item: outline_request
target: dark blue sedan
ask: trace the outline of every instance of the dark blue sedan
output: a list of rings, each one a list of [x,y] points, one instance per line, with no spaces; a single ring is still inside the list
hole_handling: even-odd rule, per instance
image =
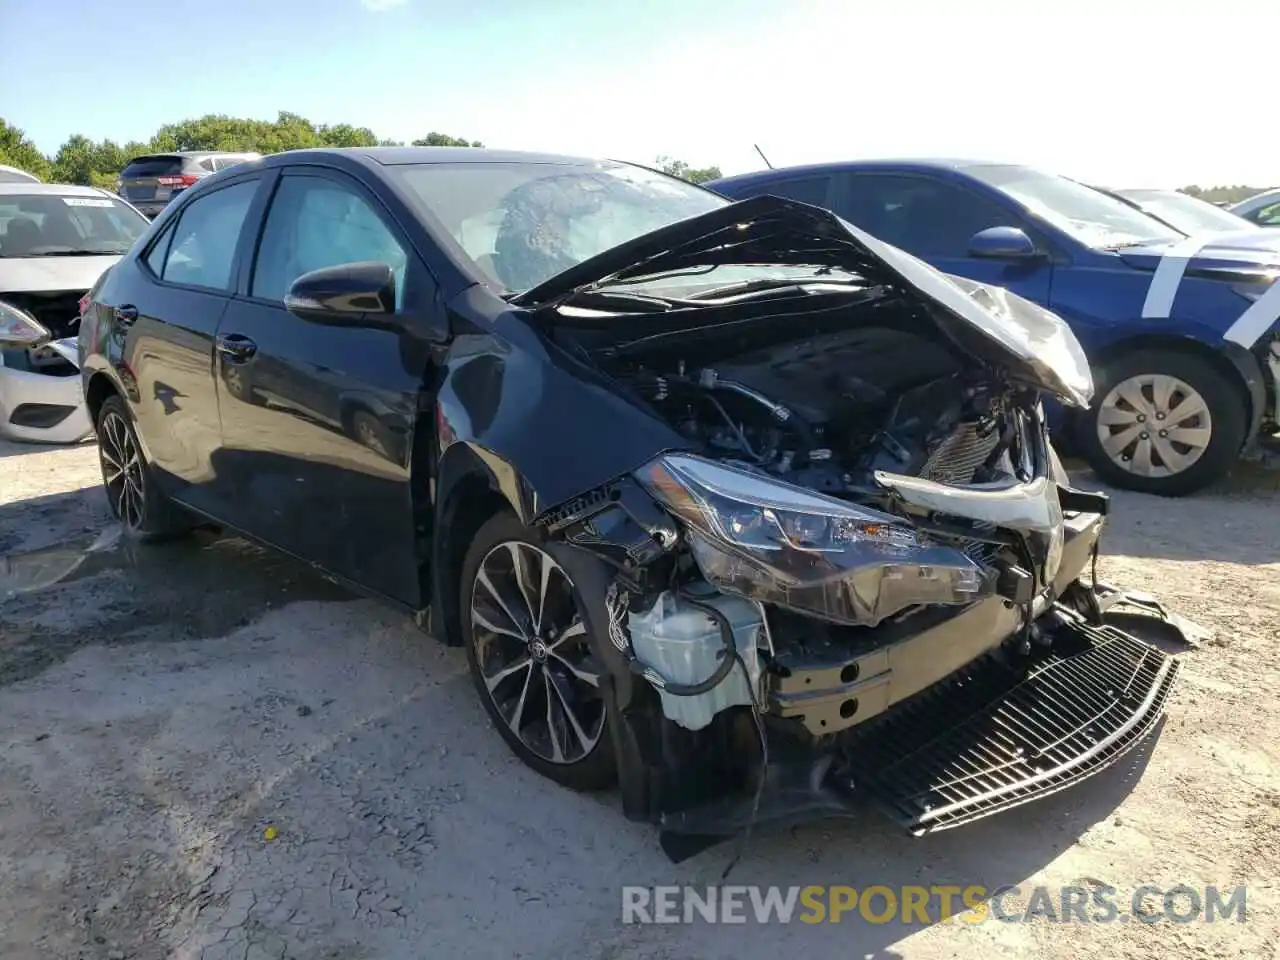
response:
[[[949,273],[1007,288],[1056,312],[1070,324],[1094,364],[1097,387],[1090,412],[1064,424],[1099,474],[1117,486],[1175,497],[1198,490],[1226,473],[1242,452],[1272,439],[1277,427],[1280,372],[1280,230],[1187,235],[1121,201],[1071,180],[1015,164],[939,161],[848,162],[768,170],[713,181],[708,187],[734,199],[769,194],[829,208],[846,220]]]

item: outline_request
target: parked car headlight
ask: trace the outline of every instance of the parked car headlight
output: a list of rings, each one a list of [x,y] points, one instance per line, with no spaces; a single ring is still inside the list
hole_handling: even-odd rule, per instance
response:
[[[0,301],[0,344],[22,347],[32,347],[48,341],[51,337],[51,333],[28,313],[13,305]]]
[[[704,577],[719,589],[836,622],[872,625],[908,607],[920,604],[968,604],[993,588],[993,577],[958,548],[922,539],[910,525],[892,515],[824,496],[770,478],[687,454],[672,454],[650,462],[636,475],[652,496],[683,522],[691,551]]]

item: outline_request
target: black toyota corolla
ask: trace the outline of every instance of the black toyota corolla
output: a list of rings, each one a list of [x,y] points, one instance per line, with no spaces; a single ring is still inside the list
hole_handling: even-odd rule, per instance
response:
[[[1077,341],[1056,316],[1003,290],[944,275],[815,207],[765,196],[733,204],[687,182],[621,163],[463,148],[287,152],[220,172],[184,193],[94,290],[79,333],[84,383],[111,507],[127,531],[145,539],[214,523],[290,553],[359,590],[402,605],[445,642],[464,646],[479,698],[511,750],[541,774],[578,790],[620,785],[626,816],[659,824],[667,851],[676,858],[758,822],[844,814],[865,796],[916,833],[951,827],[1064,787],[1108,765],[1154,728],[1174,679],[1176,661],[1114,626],[1113,603],[1159,605],[1089,579],[1108,499],[1073,487],[1049,445],[1040,398],[1087,405],[1093,382]]]

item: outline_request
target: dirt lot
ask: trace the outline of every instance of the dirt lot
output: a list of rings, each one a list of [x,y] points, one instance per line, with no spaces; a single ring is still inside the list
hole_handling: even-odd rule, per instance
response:
[[[809,953],[834,958],[1280,957],[1280,701],[1280,495],[1277,474],[1245,471],[1219,492],[1179,503],[1119,494],[1101,572],[1109,580],[1153,592],[1218,633],[1215,641],[1187,652],[1167,722],[1149,750],[1077,788],[967,828],[915,841],[875,815],[755,836],[729,882],[744,884],[983,884],[1115,886],[1124,916],[1132,888],[1248,884],[1246,923],[870,924],[855,916],[837,925],[625,926],[620,918],[622,884],[718,884],[729,851],[715,849],[676,867],[663,858],[649,829],[623,820],[614,797],[585,798],[557,789],[511,760],[470,690],[462,655],[425,638],[400,614],[348,595],[299,567],[236,540],[208,538],[130,551],[111,537],[92,446],[55,450],[0,446],[0,958],[29,958],[505,958],[760,958]]]

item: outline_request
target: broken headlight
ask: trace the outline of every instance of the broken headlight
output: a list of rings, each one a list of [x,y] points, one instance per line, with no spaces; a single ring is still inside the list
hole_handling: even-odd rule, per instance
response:
[[[0,301],[0,344],[21,347],[33,347],[48,341],[51,336],[50,332],[29,314],[13,305]]]
[[[763,476],[690,455],[676,454],[658,458],[640,470],[636,477],[661,504],[684,523],[691,551],[704,577],[721,590],[839,623],[872,625],[910,606],[931,604],[966,604],[991,591],[993,583],[986,570],[956,547],[921,539],[913,527],[892,515],[825,496]]]

